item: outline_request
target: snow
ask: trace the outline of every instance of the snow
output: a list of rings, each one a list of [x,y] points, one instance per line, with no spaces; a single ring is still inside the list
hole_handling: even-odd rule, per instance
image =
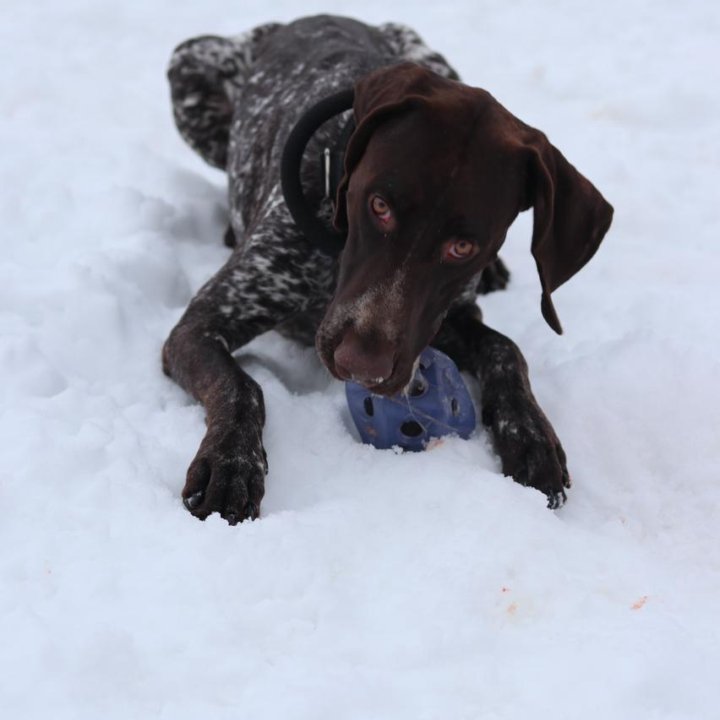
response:
[[[485,437],[448,440],[423,455],[376,451],[355,441],[341,388],[320,366],[313,352],[269,334],[242,352],[239,360],[262,383],[269,412],[265,440],[271,467],[261,520],[231,528],[215,516],[200,524],[183,509],[178,494],[204,429],[202,410],[160,373],[160,345],[194,292],[224,261],[225,182],[183,145],[172,124],[164,69],[173,45],[195,34],[238,32],[271,19],[283,20],[329,8],[316,2],[234,3],[9,1],[0,10],[1,75],[0,434],[0,707],[7,718],[199,718],[466,719],[707,720],[718,716],[720,656],[720,397],[719,103],[720,5],[649,0],[574,3],[566,0],[417,3],[337,2],[332,9],[370,22],[407,21],[454,62],[468,82],[487,88],[518,116],[543,130],[616,207],[615,223],[596,259],[554,297],[566,334],[556,338],[539,315],[539,286],[529,251],[530,216],[519,219],[502,254],[514,273],[510,288],[482,301],[488,322],[516,340],[527,356],[535,392],[565,445],[574,482],[566,508],[550,513],[542,496],[503,477]]]

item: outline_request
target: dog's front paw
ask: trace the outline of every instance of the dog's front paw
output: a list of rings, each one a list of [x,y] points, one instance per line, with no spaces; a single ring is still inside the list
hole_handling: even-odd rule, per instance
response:
[[[518,408],[497,412],[483,413],[483,421],[488,425],[493,436],[494,443],[502,462],[502,469],[504,474],[512,477],[518,483],[538,489],[548,497],[548,508],[555,509],[563,506],[567,499],[566,491],[571,485],[565,453],[550,423],[535,402],[528,402],[522,409]]]
[[[570,488],[571,482],[566,463],[566,457],[563,449],[557,438],[546,437],[538,441],[530,441],[525,448],[525,461],[513,477],[519,483],[538,489],[548,497],[548,509],[557,509],[563,506],[567,500],[566,489]]]
[[[260,503],[264,494],[264,481],[267,470],[266,454],[262,445],[260,428],[249,423],[245,426],[231,427],[210,427],[197,453],[188,470],[186,482],[182,495],[185,507],[196,517],[203,520],[216,511],[231,525],[250,519],[259,518]]]

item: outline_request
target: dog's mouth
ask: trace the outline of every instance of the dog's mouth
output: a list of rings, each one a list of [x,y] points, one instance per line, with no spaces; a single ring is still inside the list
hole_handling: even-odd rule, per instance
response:
[[[321,326],[316,336],[316,348],[320,359],[334,377],[342,382],[354,382],[364,387],[371,393],[388,397],[400,393],[411,385],[421,353],[434,339],[445,315],[441,313],[432,323],[426,337],[402,336],[391,340],[381,332],[358,334],[354,324],[348,323],[341,327],[335,325]]]
[[[321,359],[332,375],[337,379],[344,382],[353,382],[363,386],[371,393],[384,396],[392,396],[397,394],[411,383],[413,369],[416,361],[411,362],[402,362],[396,357],[393,363],[392,368],[387,376],[365,377],[355,375],[350,371],[334,362],[332,353],[329,357],[324,357],[321,353]]]
[[[331,374],[337,379],[344,382],[354,382],[364,387],[371,393],[387,397],[395,395],[405,390],[411,383],[414,376],[420,354],[425,345],[416,352],[403,352],[402,350],[392,353],[391,358],[387,358],[376,366],[387,368],[382,372],[366,372],[356,373],[336,361],[336,352],[341,343],[341,340],[328,341],[318,334],[316,341],[317,350],[321,360]],[[375,357],[370,359],[375,362]]]
[[[412,369],[413,365],[410,365],[410,371],[399,372],[395,370],[388,378],[379,378],[369,381],[350,378],[350,381],[356,382],[364,387],[370,392],[374,394],[388,397],[396,395],[409,385],[412,379]]]

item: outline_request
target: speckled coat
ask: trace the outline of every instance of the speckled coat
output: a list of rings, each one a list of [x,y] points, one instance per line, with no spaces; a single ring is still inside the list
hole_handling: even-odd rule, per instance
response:
[[[200,292],[191,307],[210,302],[219,315],[217,332],[231,347],[238,347],[271,327],[310,343],[333,290],[336,262],[306,241],[297,230],[283,200],[280,184],[280,162],[285,140],[302,114],[313,104],[333,93],[352,86],[358,79],[379,67],[410,60],[450,79],[459,77],[441,55],[428,48],[414,31],[397,23],[373,27],[345,18],[318,15],[286,24],[268,24],[236,37],[203,36],[183,42],[172,55],[168,75],[171,86],[174,117],[182,137],[212,166],[227,170],[229,179],[230,235],[235,237],[236,249],[227,265]],[[329,217],[331,209],[323,205],[319,157],[323,147],[334,147],[348,117],[344,114],[325,124],[308,144],[303,170],[303,183],[308,200],[318,208],[319,214]]]
[[[259,517],[268,463],[262,440],[265,413],[262,390],[238,365],[230,353],[272,328],[311,343],[337,284],[338,260],[305,239],[293,223],[281,193],[280,162],[286,139],[302,114],[318,101],[354,85],[357,89],[368,77],[414,73],[492,106],[491,118],[501,118],[517,140],[534,158],[545,157],[549,165],[537,163],[542,217],[558,220],[560,243],[548,244],[564,267],[573,266],[554,287],[581,268],[608,229],[613,211],[593,186],[569,164],[543,134],[521,123],[483,91],[459,87],[455,71],[410,29],[394,24],[371,27],[346,18],[315,16],[284,25],[270,23],[238,37],[204,36],[181,43],[172,56],[169,73],[175,121],[184,139],[209,163],[228,172],[230,226],[225,240],[235,249],[224,267],[201,288],[163,347],[163,370],[205,406],[207,430],[188,472],[182,495],[186,508],[201,520],[216,511],[231,524]],[[481,393],[481,417],[498,452],[504,473],[547,494],[549,508],[561,506],[570,480],[562,446],[531,391],[526,362],[515,343],[485,325],[475,301],[476,275],[471,274],[454,291],[451,308],[432,342],[477,379]],[[304,192],[320,218],[329,220],[332,209],[325,200],[319,160],[322,148],[335,146],[349,118],[345,114],[325,124],[307,145],[302,174]],[[508,175],[515,166],[483,164],[487,186],[509,188],[508,197],[525,195],[528,174]],[[481,269],[480,292],[504,287],[508,275],[498,259]],[[401,315],[377,303],[378,312],[402,321]],[[331,369],[323,347],[320,328],[318,347],[323,362]],[[553,216],[544,196],[561,202]],[[342,267],[354,263],[346,245]],[[477,136],[487,144],[496,136],[491,133]],[[343,350],[355,352],[344,333]],[[472,198],[476,213],[483,207]],[[365,300],[378,289],[370,287]]]

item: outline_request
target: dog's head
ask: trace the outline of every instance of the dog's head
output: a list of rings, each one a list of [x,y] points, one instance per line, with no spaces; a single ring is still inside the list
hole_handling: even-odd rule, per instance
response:
[[[542,312],[549,325],[559,334],[562,330],[549,294],[576,273],[593,255],[610,225],[613,210],[591,183],[573,168],[543,134],[519,121],[486,92],[444,79],[414,64],[402,64],[379,70],[357,83],[354,106],[357,127],[346,149],[344,177],[338,189],[335,225],[348,231],[334,297],[316,336],[320,357],[334,375],[342,379],[353,378],[380,394],[393,394],[408,384],[416,357],[435,335],[453,299],[495,258],[518,212],[534,207],[534,225],[531,250],[537,264],[542,290]]]

